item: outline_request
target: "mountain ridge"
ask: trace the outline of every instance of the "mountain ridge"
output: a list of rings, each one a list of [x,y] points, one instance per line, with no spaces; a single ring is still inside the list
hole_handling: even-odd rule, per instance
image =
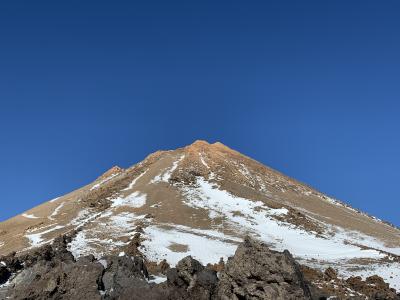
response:
[[[193,149],[193,151],[200,150],[205,148],[214,146],[228,151],[239,155],[253,161],[254,162],[262,165],[273,172],[277,173],[283,177],[285,177],[289,180],[313,190],[320,194],[328,197],[341,204],[369,217],[377,219],[382,222],[396,229],[400,229],[400,227],[394,224],[387,220],[380,218],[378,218],[358,207],[355,207],[347,202],[338,199],[331,196],[327,196],[324,192],[318,189],[311,184],[305,182],[297,179],[291,176],[289,176],[274,168],[268,166],[247,155],[237,151],[224,144],[221,142],[217,141],[213,143],[209,143],[208,141],[199,139],[201,140],[196,140],[192,143],[186,146],[180,147],[174,150],[169,149],[167,150],[157,150],[145,157],[144,161],[145,160],[154,155],[156,156],[163,153],[168,152],[175,151],[181,149]],[[100,177],[107,177],[108,174],[114,172],[119,169],[120,171],[127,170],[131,168],[137,164],[130,166],[132,167],[125,168],[115,165],[103,173]]]

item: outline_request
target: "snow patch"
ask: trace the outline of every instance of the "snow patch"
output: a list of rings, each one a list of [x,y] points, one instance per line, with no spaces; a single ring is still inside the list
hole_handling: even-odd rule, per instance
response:
[[[171,168],[166,170],[165,172],[158,175],[153,178],[150,182],[150,183],[167,182],[168,184],[169,178],[170,180],[172,174],[177,168],[179,164],[184,158],[186,156],[182,155],[178,160],[173,162],[173,164]]]
[[[101,259],[97,261],[102,265],[103,265],[104,269],[107,269],[108,265],[106,260],[105,259]]]
[[[262,177],[258,175],[256,176],[257,180],[257,181],[260,187],[261,192],[266,193],[264,194],[270,195],[269,191],[267,190],[266,185],[262,178],[260,178]]]
[[[43,236],[44,235],[62,228],[64,228],[64,226],[57,225],[57,226],[42,232],[33,234],[26,234],[25,237],[29,239],[31,246],[30,248],[35,247],[37,247],[49,242],[51,240],[44,241]]]
[[[251,173],[246,166],[242,163],[240,165],[239,172],[242,173],[243,176],[247,178],[251,178],[252,180],[252,176],[253,177]]]
[[[289,211],[285,208],[281,208],[275,209],[270,208],[269,210],[268,208],[268,214],[271,215],[278,216],[287,215]]]
[[[200,161],[201,159],[202,164],[208,168],[209,169],[210,168],[207,163],[206,163],[202,154],[203,153],[199,153]]]
[[[152,275],[152,278],[148,280],[149,283],[153,283],[158,284],[166,281],[167,279],[167,277],[165,276],[158,276]]]
[[[124,197],[120,197],[113,199],[111,199],[112,203],[111,207],[130,206],[128,207],[138,208],[143,206],[146,202],[146,194],[143,194],[139,192],[135,192],[131,194],[123,198]]]
[[[31,219],[39,219],[39,217],[36,217],[36,216],[32,214],[27,214],[26,213],[22,214],[23,217]]]
[[[364,234],[360,232],[356,231],[345,230],[339,227],[333,227],[332,225],[332,231],[336,232],[336,237],[341,239],[350,241],[353,244],[357,244],[370,248],[376,249],[397,255],[400,255],[400,248],[391,248],[386,246],[379,240],[373,237]]]
[[[78,229],[82,227],[88,223],[89,222],[95,219],[101,215],[101,212],[97,213],[94,212],[94,211],[87,209],[83,209],[85,210],[81,210],[76,217],[72,220],[70,224],[77,227],[74,229]]]
[[[52,214],[48,217],[50,220],[54,220],[54,218],[52,217],[54,217],[59,213],[60,209],[64,206],[65,202],[63,202],[57,207],[56,207]]]
[[[113,174],[97,183],[98,184],[93,185],[90,189],[90,191],[97,189],[103,184],[110,180],[119,174],[120,173],[115,173],[117,174]]]
[[[59,199],[61,198],[59,197],[57,197],[49,201],[50,202],[52,203],[58,200]]]
[[[137,219],[136,215],[126,212],[124,212],[117,215],[114,215],[109,218],[111,221],[111,226],[113,226],[113,228],[117,228],[120,230],[125,230],[123,231],[131,230],[132,228],[132,221]]]
[[[122,190],[123,191],[131,190],[136,183],[138,179],[139,180],[143,175],[145,175],[148,170],[148,169],[146,170],[134,179],[133,180],[129,185],[128,187]]]
[[[88,246],[89,239],[86,236],[86,232],[84,231],[80,231],[73,239],[68,245],[68,250],[71,252],[75,259],[77,259],[85,253],[87,252]]]
[[[194,231],[192,232],[179,230],[179,228],[173,229],[168,229],[157,226],[150,226],[145,229],[146,240],[142,242],[143,249],[141,249],[148,258],[153,261],[160,261],[165,258],[171,266],[175,266],[179,260],[189,255],[190,255],[197,259],[204,264],[218,262],[222,256],[226,262],[227,257],[233,254],[237,248],[236,244],[221,239],[217,239],[216,236],[208,235],[206,231],[202,231],[202,235]],[[179,244],[186,245],[188,248],[186,252],[176,252],[170,249],[170,245]],[[216,234],[220,235],[221,233]]]
[[[129,242],[122,242],[121,237],[132,237],[135,233],[133,229],[135,221],[144,218],[144,216],[138,216],[132,213],[124,212],[117,214],[113,211],[109,211],[97,216],[96,220],[93,220],[88,227],[79,231],[69,244],[68,248],[76,259],[85,255],[92,254],[98,259],[117,250],[120,247],[124,246]]]
[[[45,226],[34,228],[36,227],[30,228],[29,227],[26,231],[26,232],[31,233],[32,233],[44,230],[44,229],[52,227],[58,224],[54,223],[53,223]]]

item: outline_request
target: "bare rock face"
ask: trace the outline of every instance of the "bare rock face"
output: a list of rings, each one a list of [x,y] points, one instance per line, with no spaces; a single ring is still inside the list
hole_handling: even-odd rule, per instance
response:
[[[233,258],[229,259],[224,270],[220,276],[220,281],[217,288],[216,298],[224,300],[233,299],[283,299],[310,299],[310,293],[304,282],[303,277],[298,265],[287,250],[282,253],[270,250],[265,244],[247,238],[238,248]]]

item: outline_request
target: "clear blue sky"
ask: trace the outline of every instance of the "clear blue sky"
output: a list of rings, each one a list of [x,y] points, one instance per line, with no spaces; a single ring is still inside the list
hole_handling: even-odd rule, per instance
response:
[[[64,194],[89,182],[113,165],[130,166],[157,149],[171,149],[188,144],[197,139],[218,140],[262,162],[367,212],[400,225],[399,185],[400,153],[400,1],[390,1],[94,1],[2,1],[0,5],[0,219],[5,219],[49,199]]]

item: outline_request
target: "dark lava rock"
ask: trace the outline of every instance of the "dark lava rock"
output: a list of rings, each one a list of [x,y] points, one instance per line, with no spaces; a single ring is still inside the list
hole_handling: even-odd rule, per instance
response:
[[[189,256],[179,261],[175,268],[172,268],[167,271],[167,280],[166,285],[168,292],[168,299],[211,299],[214,293],[218,280],[216,272],[205,268],[201,263]]]
[[[270,250],[265,244],[246,238],[244,243],[240,244],[234,256],[228,260],[224,270],[220,273],[220,280],[217,289],[216,298],[224,300],[233,299],[272,299],[276,300],[280,299],[284,300],[293,299],[311,299],[310,293],[305,283],[299,266],[295,261],[290,253],[286,250],[282,253]]]
[[[288,251],[280,252],[272,251],[264,244],[247,238],[238,248],[234,256],[230,258],[218,275],[213,268],[206,267],[190,256],[183,258],[174,268],[170,268],[165,261],[160,268],[168,279],[160,284],[150,283],[147,264],[141,256],[107,256],[98,260],[92,255],[81,257],[76,261],[67,248],[71,236],[57,238],[52,245],[44,246],[18,257],[13,253],[0,259],[4,263],[0,264],[0,300],[7,299],[23,300],[34,299],[66,299],[103,300],[119,299],[174,300],[188,300],[273,299],[326,299],[333,295],[330,290],[323,290],[312,282],[335,282],[365,295],[372,299],[399,299],[398,295],[379,276],[371,276],[364,281],[358,277],[352,277],[346,281],[336,277],[336,273],[333,269],[322,272],[306,267],[300,268]],[[308,282],[304,281],[303,276],[307,276]],[[348,299],[340,296],[339,299]],[[8,281],[7,285],[2,284]]]
[[[99,264],[89,264],[83,259],[76,262],[58,263],[53,263],[42,260],[37,262],[32,266],[23,270],[19,273],[13,279],[7,296],[13,299],[101,299],[99,292],[99,284],[101,281],[101,276],[104,268]]]
[[[148,286],[147,280],[149,276],[146,268],[143,259],[139,257],[133,257],[125,256],[119,257],[109,256],[99,261],[105,265],[105,270],[102,276],[102,288],[105,299],[115,299],[120,297],[125,294],[129,295],[131,293],[130,287],[150,288]]]
[[[364,282],[360,276],[352,277],[348,278],[346,281],[352,289],[366,296],[371,299],[377,299],[381,300],[386,299],[394,299],[398,300],[400,297],[395,290],[389,287],[389,284],[385,283],[383,279],[376,275],[368,277]]]
[[[324,273],[306,266],[302,266],[302,272],[310,289],[312,295],[312,299],[350,299],[354,300],[377,299],[394,299],[399,300],[400,296],[396,295],[396,291],[390,288],[388,284],[380,277],[375,275],[364,280],[359,276],[355,276],[345,279],[338,277],[336,271],[331,268],[326,269]]]
[[[203,271],[204,267],[201,263],[194,259],[190,256],[187,256],[177,263],[176,268],[179,274],[179,277],[182,279],[189,285],[194,281],[198,272]]]
[[[336,279],[337,277],[337,273],[335,269],[334,271],[334,269],[330,267],[325,270],[324,274],[328,280]]]
[[[4,262],[8,270],[12,273],[14,273],[22,269],[23,267],[21,260],[17,257],[15,252],[13,252],[6,256],[0,257],[0,261]]]
[[[2,265],[0,265],[0,284],[5,284],[3,283],[7,282],[11,275],[11,273],[7,267]]]

